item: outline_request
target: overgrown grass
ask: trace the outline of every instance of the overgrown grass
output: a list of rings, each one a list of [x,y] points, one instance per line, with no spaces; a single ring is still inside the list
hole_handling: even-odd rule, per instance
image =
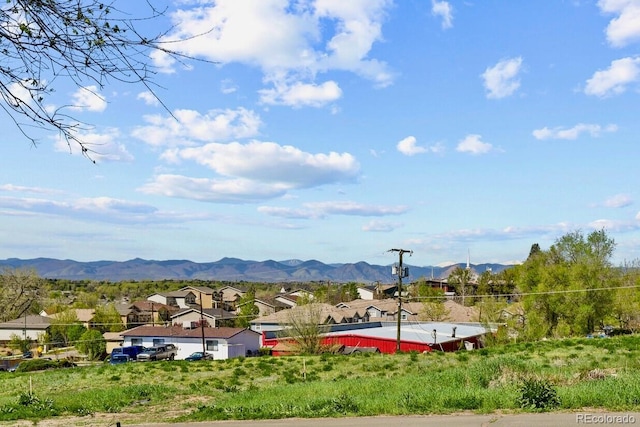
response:
[[[175,420],[190,421],[233,419],[276,419],[288,417],[327,417],[446,413],[468,410],[478,412],[564,409],[601,408],[611,410],[638,410],[640,406],[640,336],[624,336],[606,339],[574,339],[512,344],[462,353],[402,354],[398,355],[366,354],[347,356],[332,355],[277,358],[266,357],[190,363],[182,361],[79,367],[41,372],[0,373],[0,422],[22,419],[37,420],[65,415],[90,415],[98,413],[133,414],[142,422]],[[550,396],[557,396],[550,406],[530,404],[545,401]],[[536,396],[537,387],[547,395]]]

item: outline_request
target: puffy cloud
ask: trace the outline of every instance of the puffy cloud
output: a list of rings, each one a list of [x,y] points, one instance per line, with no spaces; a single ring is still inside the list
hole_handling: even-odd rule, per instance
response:
[[[487,98],[494,99],[504,98],[513,94],[520,86],[518,75],[521,70],[523,59],[520,57],[502,60],[492,67],[488,67],[482,75],[484,82],[484,86],[487,92]]]
[[[203,114],[193,110],[183,109],[173,111],[174,117],[159,115],[148,115],[143,118],[149,125],[138,127],[132,132],[133,136],[153,146],[185,146],[194,145],[198,142],[223,141],[235,138],[244,138],[256,136],[261,125],[261,121],[258,115],[252,111],[241,108],[234,110],[213,110]]]
[[[374,43],[382,39],[382,26],[386,11],[392,4],[392,0],[324,0],[293,2],[282,0],[218,0],[212,4],[197,3],[197,7],[188,8],[188,3],[182,3],[183,7],[171,14],[174,25],[174,32],[167,35],[167,39],[183,40],[171,46],[190,56],[201,57],[223,64],[237,62],[258,67],[263,71],[265,83],[273,83],[276,88],[263,94],[264,101],[297,106],[320,106],[327,102],[326,98],[336,99],[339,94],[334,83],[314,84],[316,74],[332,70],[350,71],[370,80],[378,86],[385,86],[391,83],[394,76],[385,63],[369,56]],[[165,55],[156,55],[152,58],[162,70],[168,71],[176,64]],[[309,99],[314,95],[318,97],[315,102],[294,102]],[[308,90],[306,94],[297,93],[296,89]],[[285,94],[293,98],[288,100]]]
[[[319,85],[315,84],[308,84],[297,82],[290,86],[282,83],[277,83],[275,88],[271,89],[264,89],[259,91],[262,103],[276,105],[285,105],[295,107],[309,106],[320,107],[337,100],[342,96],[342,91],[336,82],[332,81],[328,81]]]
[[[417,145],[417,139],[413,136],[408,136],[397,143],[396,149],[403,154],[408,156],[412,156],[417,154],[428,153],[433,153],[437,154],[445,151],[445,147],[441,143],[437,143],[433,145],[429,146],[421,146]],[[375,155],[377,158],[377,152]]]
[[[493,148],[492,144],[486,143],[481,141],[481,135],[473,134],[469,134],[464,139],[459,142],[456,148],[458,152],[468,153],[476,155],[483,154],[490,152]]]
[[[453,11],[452,7],[449,2],[445,1],[432,0],[432,13],[434,16],[438,16],[442,18],[442,28],[445,29],[451,28],[454,25],[452,24],[453,18]]]
[[[330,183],[350,181],[354,179],[359,169],[359,164],[351,154],[331,152],[327,154],[323,153],[310,154],[292,146],[284,146],[271,142],[252,141],[246,144],[242,144],[235,142],[227,144],[212,143],[199,147],[181,149],[177,155],[180,159],[189,160],[208,167],[224,176],[237,176],[252,180],[271,183],[286,183],[287,188],[307,188]]]
[[[632,42],[640,40],[640,2],[637,0],[599,0],[598,5],[603,13],[618,15],[617,17],[611,20],[607,27],[606,32],[608,42],[615,47],[622,47],[627,45]]]
[[[217,173],[221,178],[197,178],[168,174],[159,175],[139,190],[146,193],[216,202],[239,203],[268,199],[281,196],[292,190],[315,187],[328,184],[354,181],[359,171],[359,164],[353,156],[347,153],[308,153],[291,146],[283,146],[270,142],[253,141],[245,144],[235,142],[226,144],[212,143],[197,147],[169,150],[162,155],[165,159],[175,161],[191,161],[209,168]]]
[[[138,94],[136,98],[143,101],[146,105],[154,106],[158,106],[161,104],[160,103],[158,99],[153,93],[149,91],[145,91]]]
[[[396,147],[398,151],[405,155],[410,156],[427,152],[427,148],[416,145],[418,140],[413,136],[408,136],[397,143]]]
[[[640,76],[640,57],[628,57],[612,61],[608,69],[595,72],[593,76],[586,82],[585,94],[603,97],[622,93],[626,90],[628,85],[638,80]]]
[[[599,136],[603,131],[608,132],[613,132],[617,131],[617,125],[609,125],[605,127],[595,124],[588,124],[580,123],[571,128],[565,129],[558,127],[551,129],[547,127],[535,130],[532,133],[535,138],[540,140],[553,139],[559,139],[574,140],[578,138],[580,134],[587,133],[594,137]]]
[[[69,108],[73,110],[80,111],[102,112],[106,109],[107,105],[106,99],[99,92],[98,88],[94,85],[79,88],[72,96],[71,106]]]
[[[615,208],[619,208],[626,207],[632,204],[634,202],[628,194],[617,194],[607,199],[604,203],[605,207]]]

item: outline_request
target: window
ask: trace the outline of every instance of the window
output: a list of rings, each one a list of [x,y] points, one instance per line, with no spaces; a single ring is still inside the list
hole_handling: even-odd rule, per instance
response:
[[[132,346],[137,345],[142,345],[143,343],[143,342],[142,338],[132,338],[131,340],[131,344]]]
[[[207,340],[206,343],[206,351],[218,351],[218,340]]]
[[[401,315],[401,320],[407,320],[408,318],[407,312],[406,314],[404,311]]]
[[[159,345],[163,345],[165,341],[164,339],[154,338],[153,341],[153,345],[154,347]]]

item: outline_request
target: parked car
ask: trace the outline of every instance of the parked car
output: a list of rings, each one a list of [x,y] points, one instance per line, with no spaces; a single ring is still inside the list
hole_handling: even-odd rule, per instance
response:
[[[129,355],[120,353],[120,354],[116,353],[114,354],[112,353],[110,357],[109,363],[113,365],[118,364],[126,363],[131,361],[132,360]]]
[[[131,360],[136,360],[138,354],[142,353],[146,349],[141,345],[131,345],[133,346],[117,347],[113,349],[111,355],[127,355]]]
[[[185,360],[190,361],[209,360],[213,360],[213,355],[209,353],[197,352],[192,353],[192,354],[185,358]]]
[[[167,344],[148,348],[144,350],[144,351],[137,355],[137,361],[145,361],[168,360],[174,360],[177,353],[177,347],[172,344]]]

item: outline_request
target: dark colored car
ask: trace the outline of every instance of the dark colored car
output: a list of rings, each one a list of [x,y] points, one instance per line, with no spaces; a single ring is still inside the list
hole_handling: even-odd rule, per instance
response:
[[[213,360],[213,355],[209,353],[197,352],[192,353],[192,354],[185,358],[185,360],[190,361],[209,360]]]
[[[110,357],[110,361],[109,363],[113,365],[118,364],[126,363],[131,361],[132,359],[126,354],[112,354]]]
[[[144,346],[138,345],[133,345],[131,346],[121,347],[117,347],[112,350],[112,355],[127,355],[130,359],[134,360],[138,357],[136,356],[145,350]]]

